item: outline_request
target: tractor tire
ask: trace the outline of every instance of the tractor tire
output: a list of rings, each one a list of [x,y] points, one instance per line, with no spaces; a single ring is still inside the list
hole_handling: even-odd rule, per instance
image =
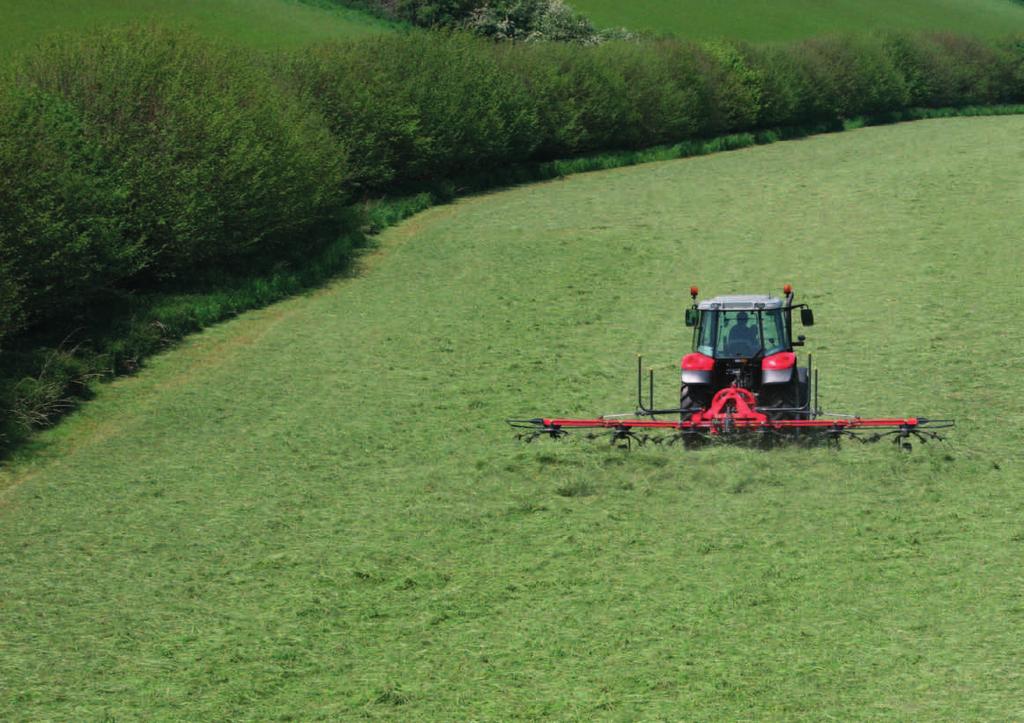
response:
[[[796,397],[798,400],[797,406],[801,406],[810,405],[811,400],[810,389],[809,370],[805,367],[797,367],[797,383]],[[813,409],[806,412],[795,413],[794,418],[799,419],[811,419],[813,416]]]
[[[695,407],[706,409],[710,406],[711,396],[710,390],[707,385],[697,385],[691,386],[684,384],[681,386],[680,399],[680,409]],[[681,413],[681,420],[686,422],[693,414]]]
[[[680,409],[698,407],[705,410],[710,407],[712,396],[710,385],[698,385],[690,386],[683,383],[680,394]],[[682,444],[685,449],[692,450],[698,449],[704,445],[706,441],[704,435],[696,433],[682,435]],[[693,413],[680,412],[680,421],[687,421],[691,418]]]
[[[759,405],[771,421],[807,419],[811,416],[809,412],[777,411],[771,411],[775,409],[784,409],[803,406],[809,402],[809,384],[807,368],[798,368],[794,379],[786,384],[763,388],[759,400]]]

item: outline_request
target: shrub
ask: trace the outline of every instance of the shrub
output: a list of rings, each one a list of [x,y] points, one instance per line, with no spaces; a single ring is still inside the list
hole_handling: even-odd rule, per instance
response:
[[[421,134],[421,118],[411,99],[395,91],[402,82],[397,66],[383,61],[389,48],[382,38],[358,44],[352,43],[323,45],[292,57],[290,68],[292,78],[304,102],[317,109],[333,135],[342,146],[358,150],[350,156],[347,182],[354,191],[383,188],[394,179],[397,169],[426,152],[430,140]]]
[[[724,42],[703,44],[699,68],[706,81],[710,94],[707,104],[702,130],[707,135],[727,133],[756,126],[760,113],[763,80],[760,69],[749,63],[740,46]]]
[[[88,138],[80,114],[64,98],[37,88],[8,88],[0,93],[0,222],[0,336],[4,337],[30,323],[84,303],[99,290],[143,269],[152,257],[137,239],[125,233],[129,199],[122,181],[107,162],[97,140]]]
[[[466,28],[479,35],[505,40],[551,41],[593,44],[600,42],[602,37],[586,17],[574,10],[561,0],[505,0],[494,3],[486,2],[473,9],[463,23]]]
[[[542,11],[536,19],[529,39],[538,40],[592,44],[600,42],[607,37],[615,37],[615,31],[601,33],[596,30],[588,18],[575,10],[561,0],[544,0]]]
[[[759,89],[759,102],[756,126],[767,127],[796,124],[809,121],[811,114],[806,111],[810,105],[808,95],[812,91],[802,71],[802,66],[794,56],[784,48],[776,46],[757,46],[742,44],[737,48],[744,58],[745,65],[757,69],[757,78]]]
[[[359,4],[371,11],[423,27],[468,30],[478,35],[500,40],[556,41],[595,44],[607,39],[628,37],[629,33],[622,29],[598,31],[586,17],[561,0],[366,0]]]
[[[909,104],[930,107],[940,107],[1009,101],[1019,96],[1019,90],[1014,89],[1012,44],[1005,48],[988,45],[977,39],[949,34],[916,35],[893,34],[887,38],[888,47],[906,76],[909,90]]]
[[[204,263],[231,261],[288,244],[303,236],[308,243],[337,234],[336,219],[343,206],[344,148],[328,132],[320,117],[301,106],[296,96],[284,90],[256,57],[221,49],[188,33],[154,28],[131,28],[54,41],[34,56],[19,71],[18,86],[59,98],[79,120],[78,133],[93,149],[99,171],[91,174],[98,179],[112,178],[123,198],[117,232],[141,245],[149,274],[159,277],[173,276]],[[61,222],[74,223],[69,208]]]
[[[417,109],[421,131],[426,141],[419,156],[405,159],[402,177],[419,178],[469,172],[496,162],[526,158],[534,149],[536,115],[522,85],[502,74],[496,58],[487,43],[462,34],[442,35],[415,33],[400,39],[387,39],[381,58],[401,81],[395,91],[405,98]]]
[[[471,172],[497,162],[526,158],[536,146],[536,110],[522,83],[502,71],[496,55],[486,42],[461,34],[415,32],[401,36],[386,36],[369,40],[323,46],[296,60],[291,68],[305,98],[318,109],[341,144],[360,150],[354,161],[352,181],[357,188],[379,190],[392,181],[401,182]]]
[[[1009,39],[1004,44],[1004,50],[1008,67],[1008,86],[1006,101],[1011,102],[1015,99],[1024,97],[1024,35]]]
[[[801,94],[807,101],[803,117],[808,120],[823,120],[833,118],[848,118],[859,114],[883,112],[905,107],[910,99],[906,81],[884,44],[873,38],[829,37],[809,40],[791,47],[790,52],[805,78]]]
[[[480,0],[371,0],[382,7],[385,12],[392,17],[402,19],[420,26],[431,27],[439,26],[452,27],[464,21],[480,3]]]
[[[541,159],[575,154],[606,146],[621,122],[620,109],[615,97],[616,82],[614,69],[600,63],[594,53],[581,53],[579,48],[558,44],[502,46],[498,54],[504,71],[514,77],[521,86],[534,114],[534,155]]]
[[[687,67],[689,45],[662,41],[647,43],[615,41],[585,52],[594,56],[599,64],[614,70],[614,77],[607,81],[611,97],[606,103],[615,104],[615,128],[607,133],[610,146],[623,148],[639,148],[692,136],[698,130],[701,120],[700,98],[693,66]]]

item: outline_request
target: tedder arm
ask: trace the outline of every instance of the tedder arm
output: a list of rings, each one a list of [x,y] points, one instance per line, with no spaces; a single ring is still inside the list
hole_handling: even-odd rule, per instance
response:
[[[756,411],[750,416],[741,413],[723,412],[709,417],[704,413],[694,414],[695,419],[680,421],[602,417],[587,419],[553,418],[514,419],[506,420],[513,427],[522,431],[517,435],[527,443],[545,435],[556,439],[569,434],[570,430],[603,430],[608,433],[612,443],[674,443],[755,432],[766,441],[781,438],[795,438],[804,433],[837,442],[844,436],[863,442],[872,442],[891,436],[894,442],[909,450],[911,446],[907,438],[914,437],[925,443],[929,439],[943,439],[937,430],[954,427],[954,420],[935,420],[915,417],[866,419],[861,417],[803,420],[769,420]],[[741,388],[721,390],[725,392],[747,392]],[[652,436],[651,431],[668,432],[664,435]]]

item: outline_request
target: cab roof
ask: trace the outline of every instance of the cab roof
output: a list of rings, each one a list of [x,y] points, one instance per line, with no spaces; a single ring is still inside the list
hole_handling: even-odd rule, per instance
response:
[[[723,295],[699,302],[698,309],[703,311],[716,310],[739,311],[739,310],[776,309],[782,308],[783,303],[781,299],[764,295]]]

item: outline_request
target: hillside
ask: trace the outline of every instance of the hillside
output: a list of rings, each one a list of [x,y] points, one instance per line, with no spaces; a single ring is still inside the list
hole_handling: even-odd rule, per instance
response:
[[[633,29],[672,33],[687,38],[704,39],[721,37],[754,41],[784,41],[837,32],[887,30],[940,30],[991,36],[1024,31],[1024,4],[1007,0],[905,0],[901,2],[886,0],[835,0],[825,3],[815,0],[781,0],[770,2],[763,0],[637,0],[633,2],[614,0],[574,0],[573,6],[587,14],[596,25],[603,27],[624,26]]]
[[[49,33],[136,22],[158,22],[164,25],[185,25],[207,35],[258,48],[294,47],[317,41],[379,33],[394,26],[358,10],[286,0],[104,0],[40,0],[33,2],[18,0],[0,0],[0,51],[8,51],[27,46]]]
[[[95,400],[49,433],[0,480],[0,719],[349,719],[455,720],[1013,719],[1022,717],[1020,566],[1024,485],[1022,382],[1012,371],[1024,346],[1018,315],[1024,118],[929,120],[582,176],[475,197],[437,207],[387,232],[355,277],[213,328],[154,360],[141,374],[101,387]],[[778,289],[787,280],[817,312],[807,347],[822,370],[822,402],[829,411],[957,417],[953,439],[904,454],[889,444],[828,449],[609,449],[607,441],[517,444],[502,421],[505,417],[630,411],[636,351],[659,369],[662,403],[672,403],[678,360],[690,338],[681,320],[691,282],[709,293]]]

